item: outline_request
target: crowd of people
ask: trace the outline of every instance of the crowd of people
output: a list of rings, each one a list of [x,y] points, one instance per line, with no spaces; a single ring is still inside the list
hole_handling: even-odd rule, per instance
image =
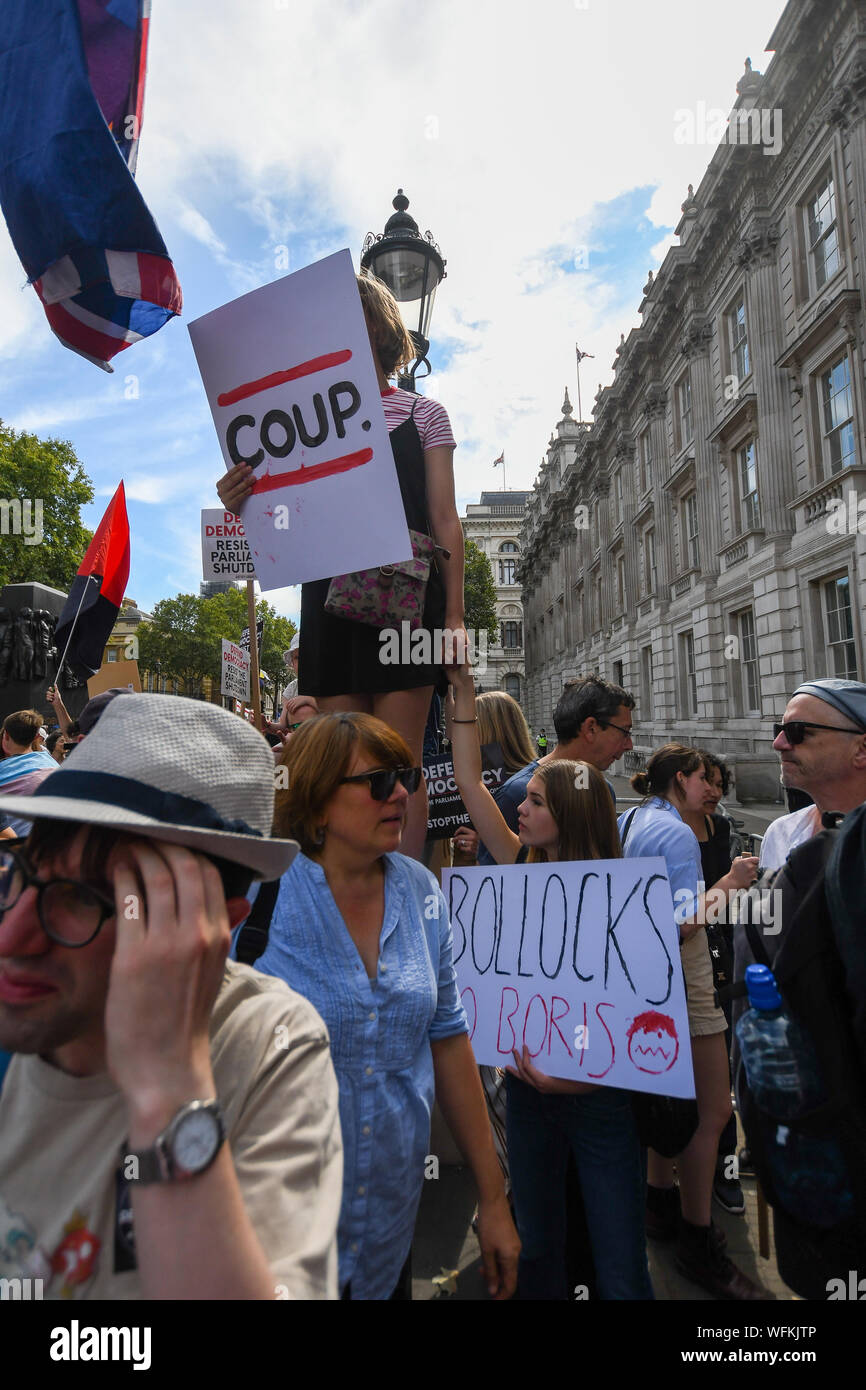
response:
[[[49,1298],[405,1299],[411,1296],[411,1247],[425,1171],[434,1098],[475,1178],[481,1267],[493,1299],[567,1300],[576,1278],[600,1300],[652,1300],[646,1238],[673,1241],[680,1272],[715,1298],[753,1302],[770,1296],[730,1260],[711,1203],[742,1212],[732,1103],[730,985],[742,946],[730,903],[822,829],[823,812],[850,812],[866,802],[866,685],[817,679],[795,691],[774,738],[784,784],[812,798],[806,807],[774,821],[757,856],[733,853],[730,821],[718,811],[730,774],[717,754],[670,741],[631,778],[636,801],[617,818],[615,789],[604,774],[632,748],[634,697],[593,674],[568,682],[553,712],[554,746],[542,728],[535,745],[520,707],[502,691],[476,697],[472,669],[460,653],[463,633],[462,536],[454,502],[453,435],[441,405],[388,386],[388,375],[414,352],[390,295],[369,276],[359,281],[408,523],[437,546],[420,621],[445,641],[431,665],[381,664],[377,628],[325,613],[328,580],[303,586],[301,627],[279,718],[259,731],[222,708],[181,698],[108,691],[90,701],[75,724],[52,689],[58,731],[50,736],[38,711],[18,711],[3,722],[0,779],[0,1046],[7,1058],[0,1096],[0,1279],[40,1279]],[[476,1066],[457,980],[447,905],[437,877],[424,863],[428,803],[420,763],[443,696],[454,774],[471,823],[455,833],[453,850],[463,864],[537,864],[650,856],[665,859],[687,997],[696,1101],[654,1149],[632,1092],[546,1075],[524,1046],[504,1071]],[[236,511],[251,494],[253,470],[238,464],[218,484],[223,505]],[[482,744],[498,743],[508,777],[494,797],[482,779]]]

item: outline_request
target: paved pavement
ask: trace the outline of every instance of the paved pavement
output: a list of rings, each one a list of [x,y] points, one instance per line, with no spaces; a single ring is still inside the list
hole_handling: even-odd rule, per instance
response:
[[[441,1165],[438,1178],[425,1182],[413,1249],[413,1298],[420,1301],[447,1296],[464,1302],[488,1298],[480,1272],[479,1245],[470,1225],[475,1207],[474,1186],[468,1168]],[[744,1216],[730,1216],[714,1204],[713,1219],[726,1232],[729,1255],[742,1270],[781,1301],[796,1299],[778,1275],[773,1245],[771,1212],[769,1218],[771,1259],[765,1260],[759,1253],[757,1201],[754,1178],[743,1176],[742,1183],[747,1204]],[[648,1245],[650,1271],[656,1298],[665,1301],[712,1301],[711,1296],[684,1278],[675,1268],[672,1247],[649,1241]],[[458,1269],[454,1292],[449,1294],[432,1280]]]

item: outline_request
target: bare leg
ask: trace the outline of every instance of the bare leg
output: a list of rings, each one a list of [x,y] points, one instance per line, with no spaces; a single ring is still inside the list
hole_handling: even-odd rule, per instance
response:
[[[361,694],[346,694],[348,695],[322,696],[316,697],[317,704],[321,713],[373,713],[372,696]]]
[[[731,1113],[729,1071],[724,1032],[691,1039],[699,1123],[692,1140],[676,1160],[679,1176],[682,1213],[685,1220],[695,1226],[710,1226],[712,1189],[715,1172],[719,1138]]]
[[[652,1186],[659,1188],[671,1188],[674,1184],[674,1160],[661,1157],[654,1149],[648,1148],[647,1182]]]
[[[414,690],[372,695],[372,712],[403,737],[411,751],[414,765],[422,765],[424,731],[434,687],[424,687]],[[400,846],[401,852],[414,858],[421,860],[426,835],[427,819],[427,800],[426,785],[422,777],[418,791],[410,798],[408,816]]]

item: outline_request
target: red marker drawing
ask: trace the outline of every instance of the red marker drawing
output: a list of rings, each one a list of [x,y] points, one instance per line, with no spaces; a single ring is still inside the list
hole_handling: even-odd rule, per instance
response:
[[[348,362],[352,356],[351,350],[345,349],[311,359],[285,370],[275,372],[263,377],[243,384],[217,396],[218,406],[230,406],[261,392],[277,386]]]
[[[302,466],[292,471],[275,474],[266,474],[253,484],[252,495],[259,494],[279,489],[283,487],[304,483],[345,472],[368,463],[373,458],[373,449],[367,448],[354,453],[309,466]]]

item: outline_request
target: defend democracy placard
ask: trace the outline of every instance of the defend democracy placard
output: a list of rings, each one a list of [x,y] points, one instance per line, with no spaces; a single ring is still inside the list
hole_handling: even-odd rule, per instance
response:
[[[249,702],[250,696],[250,654],[239,646],[222,638],[222,655],[221,668],[222,674],[220,690],[223,695]]]
[[[549,1075],[595,1084],[681,1097],[695,1096],[689,1028],[674,909],[663,858],[630,859],[462,868],[443,871],[442,880],[454,935],[454,960],[477,1063],[498,1066],[513,1065],[512,1051],[527,1048],[537,1069]]]
[[[453,762],[450,756],[439,754],[423,758],[423,772],[428,798],[428,837],[434,839],[450,838],[459,826],[470,824],[470,819],[458,790],[453,771]],[[482,778],[489,789],[493,794],[504,784],[505,778],[503,755],[499,743],[482,745]]]
[[[256,577],[263,591],[412,559],[412,549],[365,320],[348,249],[240,297],[188,325],[227,469],[245,461],[256,471],[253,492],[241,510]]]
[[[202,576],[204,580],[254,579],[255,573],[241,518],[232,512],[221,509],[203,509],[201,513],[202,543]]]

